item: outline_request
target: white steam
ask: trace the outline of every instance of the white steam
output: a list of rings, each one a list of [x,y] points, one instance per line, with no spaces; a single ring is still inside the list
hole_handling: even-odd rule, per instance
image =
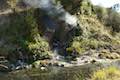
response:
[[[45,11],[46,11],[46,12],[48,15],[57,17],[59,20],[63,20],[64,21],[68,24],[72,26],[76,26],[77,24],[77,18],[66,11],[64,11],[66,10],[62,8],[64,7],[60,4],[56,4],[54,0],[24,0],[26,4],[31,6],[35,8],[40,8]]]

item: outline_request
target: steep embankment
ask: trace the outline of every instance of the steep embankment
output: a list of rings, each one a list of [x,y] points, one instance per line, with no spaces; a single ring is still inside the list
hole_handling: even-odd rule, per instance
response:
[[[115,23],[113,22],[112,22],[109,24],[110,19],[109,16],[110,14],[106,12],[110,12],[110,10],[108,9],[103,8],[94,6],[87,0],[82,0],[80,3],[79,7],[77,7],[76,11],[73,12],[77,15],[77,16],[79,20],[78,21],[78,22],[80,26],[78,26],[79,30],[80,31],[77,31],[75,35],[71,36],[72,34],[68,35],[72,37],[72,39],[70,41],[70,45],[67,49],[68,53],[71,53],[74,48],[76,49],[78,53],[83,54],[85,54],[83,53],[92,49],[93,50],[95,50],[99,52],[100,50],[100,55],[102,54],[102,57],[106,57],[110,58],[108,57],[114,58],[109,55],[114,55],[113,53],[117,54],[119,57],[120,53],[120,39],[119,34],[120,34],[119,32],[115,32],[119,29],[119,26],[116,25],[116,27],[111,23]],[[105,50],[106,51],[104,55],[104,52],[102,53],[102,50]],[[116,13],[114,13],[114,15],[119,15]],[[112,13],[111,16],[113,15]],[[74,6],[73,4],[72,6]],[[108,23],[109,25],[107,25]],[[99,11],[101,12],[98,12]],[[93,53],[94,55],[94,52]]]
[[[1,8],[5,10],[3,11],[1,11],[0,14],[0,46],[0,56],[4,56],[9,62],[16,64],[17,60],[22,59],[26,60],[24,61],[30,63],[37,59],[40,59],[49,58],[49,54],[51,53],[49,45],[47,41],[43,38],[42,39],[41,33],[41,29],[40,31],[41,25],[39,24],[38,26],[37,19],[39,18],[37,17],[42,15],[42,12],[40,12],[36,9],[25,8],[23,9],[21,8],[14,11],[10,6],[8,9],[4,8]],[[33,56],[34,55],[37,57],[33,58]]]

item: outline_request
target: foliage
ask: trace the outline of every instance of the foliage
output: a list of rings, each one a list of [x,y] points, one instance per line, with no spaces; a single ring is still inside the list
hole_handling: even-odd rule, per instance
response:
[[[102,7],[98,6],[94,6],[94,11],[100,21],[102,21],[105,25],[106,26],[112,26],[110,27],[114,30],[112,31],[119,32],[120,30],[120,25],[119,27],[120,23],[120,14],[116,12],[113,10]]]
[[[101,19],[99,20],[104,22],[108,17],[108,10],[107,9],[100,6],[94,6],[94,11],[98,18],[99,19]]]
[[[16,6],[17,0],[7,0],[7,3],[12,7],[10,8],[15,8]]]
[[[82,2],[80,4],[80,8],[81,14],[91,15],[92,7],[91,2],[88,0],[82,0]]]
[[[79,10],[80,5],[80,1],[83,1],[81,0],[56,0],[57,3],[61,3],[65,9],[71,13],[71,14],[75,14],[75,12]]]
[[[0,33],[1,33],[0,36],[5,42],[4,47],[2,46],[0,46],[0,51],[4,52],[1,54],[5,54],[5,51],[8,55],[10,53],[14,53],[15,55],[17,54],[13,52],[19,47],[26,52],[23,53],[31,53],[33,55],[37,54],[40,57],[38,58],[49,57],[50,51],[49,44],[46,40],[41,37],[40,31],[38,25],[36,21],[36,18],[34,16],[34,12],[37,10],[33,9],[31,9],[25,12],[18,13],[18,12],[14,14],[11,14],[9,18],[11,22],[4,26],[6,27],[1,28]],[[3,49],[4,48],[6,49]]]
[[[110,10],[108,16],[106,23],[108,26],[112,26],[113,31],[119,32],[120,30],[120,14],[112,10]]]
[[[19,40],[25,38],[25,34],[28,32],[26,26],[24,18],[25,17],[21,15],[21,16],[18,14],[12,14],[10,15],[9,16],[7,19],[11,21],[8,22],[10,23],[4,24],[4,27],[1,27],[0,34],[1,39],[3,39],[4,40],[2,48],[3,51],[5,48],[5,52],[4,50],[3,54],[7,53],[7,55],[17,48],[19,44]]]
[[[34,17],[34,12],[35,11],[31,10],[27,13],[26,20],[26,21],[29,26],[30,34],[29,33],[28,43],[28,47],[29,51],[33,53],[33,54],[37,54],[40,58],[46,56],[48,56],[50,52],[48,51],[50,51],[48,42],[41,37],[40,35],[38,26]]]
[[[106,69],[98,70],[97,72],[93,72],[95,73],[93,74],[91,80],[119,80],[120,78],[120,70],[118,68],[114,67],[110,67],[108,68],[104,68]]]
[[[80,39],[80,41],[77,37],[75,38],[74,38],[70,46],[70,47],[67,48],[68,53],[73,53],[71,52],[75,49],[79,54],[81,54],[88,49],[96,49],[100,47],[102,47],[106,45],[108,45],[108,43],[101,41],[99,41],[95,39]]]

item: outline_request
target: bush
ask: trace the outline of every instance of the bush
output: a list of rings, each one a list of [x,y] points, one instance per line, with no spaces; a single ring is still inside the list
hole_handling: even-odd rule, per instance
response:
[[[82,0],[82,2],[80,4],[80,8],[81,14],[91,15],[92,11],[92,6],[90,1],[88,0]]]
[[[98,39],[93,37],[89,38],[85,38],[81,36],[75,36],[71,42],[70,40],[70,44],[69,47],[67,47],[66,51],[67,49],[67,53],[69,53],[69,54],[73,52],[73,50],[76,50],[78,54],[79,53],[80,56],[82,54],[86,51],[92,49],[97,49],[103,47],[111,45],[110,44],[110,42],[102,40],[100,39],[99,41]]]
[[[12,9],[16,7],[17,1],[18,0],[7,0],[7,2],[10,6]]]
[[[106,69],[98,70],[97,72],[93,72],[95,73],[93,74],[91,80],[119,80],[120,78],[120,70],[118,68],[114,67],[110,67],[108,68],[104,68]]]
[[[41,37],[41,36],[38,25],[36,21],[36,18],[34,17],[34,13],[36,10],[34,9],[32,9],[24,12],[13,14],[11,14],[9,15],[10,23],[6,24],[6,26],[2,27],[0,31],[1,35],[0,33],[1,40],[2,39],[6,42],[2,44],[4,45],[0,45],[0,48],[1,54],[8,55],[10,54],[8,53],[11,53],[15,55],[17,55],[18,51],[15,54],[15,52],[17,48],[21,48],[23,53],[23,54],[28,55],[26,54],[30,53],[30,55],[35,55],[35,54],[39,56],[39,58],[48,57],[50,52],[49,43]]]
[[[39,35],[41,35],[39,30],[38,25],[36,22],[36,20],[34,16],[34,11],[32,9],[28,11],[26,18],[26,22],[29,27],[28,26],[29,34],[27,41],[28,49],[32,54],[35,54],[39,56],[39,58],[42,58],[46,56],[49,56],[50,50],[49,43],[44,39]]]
[[[70,47],[67,48],[67,52],[69,53],[73,53],[71,52],[75,49],[79,54],[81,54],[85,51],[87,50],[85,49],[92,49],[90,48],[94,49],[99,48],[97,47],[101,46],[105,44],[94,39],[82,39],[84,40],[76,41],[78,40],[73,40],[71,43]]]
[[[98,6],[94,6],[94,11],[98,18],[99,20],[100,18],[100,21],[106,22],[105,21],[108,17],[108,10],[105,8]]]
[[[113,31],[120,32],[120,14],[112,10],[110,10],[108,16],[109,16],[106,23],[108,26],[112,26]]]
[[[75,14],[78,10],[79,12],[80,7],[80,3],[85,0],[56,0],[56,3],[58,1],[62,4],[64,8],[72,14]]]
[[[98,6],[94,6],[94,11],[100,21],[102,21],[105,25],[110,26],[112,27],[113,31],[118,32],[120,31],[120,14],[110,9],[105,8]]]

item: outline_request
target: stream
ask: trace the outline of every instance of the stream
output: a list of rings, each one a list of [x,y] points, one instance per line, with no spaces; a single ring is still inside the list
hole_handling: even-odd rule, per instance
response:
[[[90,79],[90,75],[91,75],[93,71],[100,69],[104,67],[113,66],[120,68],[120,60],[115,60],[117,61],[114,61],[110,63],[101,63],[89,64],[78,66],[70,67],[64,68],[66,67],[49,67],[44,70],[38,69],[32,68],[34,69],[28,69],[15,71],[8,73],[4,73],[0,74],[0,80],[88,80],[89,77]]]

